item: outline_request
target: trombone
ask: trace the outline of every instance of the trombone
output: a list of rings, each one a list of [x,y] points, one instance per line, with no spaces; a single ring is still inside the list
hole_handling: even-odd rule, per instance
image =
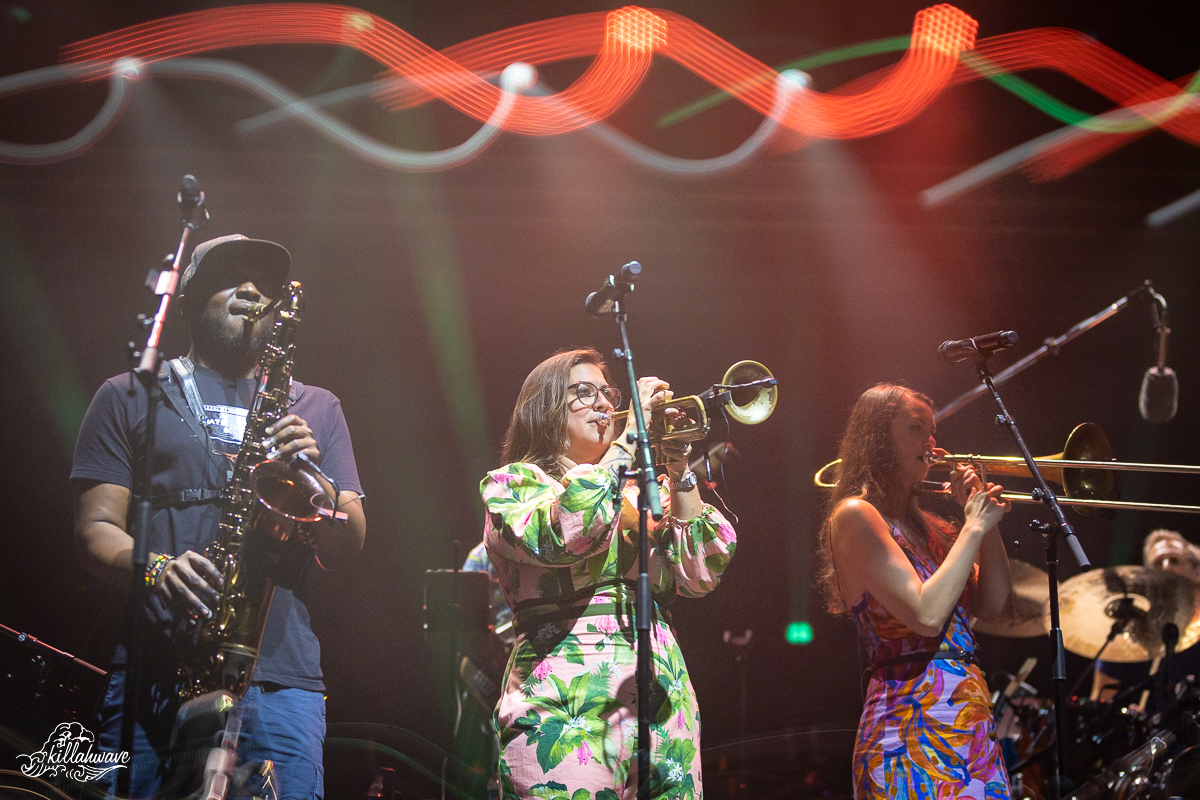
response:
[[[710,431],[709,412],[723,408],[734,420],[747,425],[759,424],[771,416],[777,403],[777,381],[769,370],[759,362],[745,359],[732,365],[725,373],[721,381],[698,395],[674,398],[653,408],[646,427],[657,465],[663,464],[662,443],[666,441],[692,442],[705,438]],[[626,420],[631,412],[627,410],[603,415],[606,420]],[[635,396],[630,402],[638,402]]]
[[[1071,432],[1061,453],[1034,459],[1044,478],[1063,487],[1064,496],[1058,498],[1060,504],[1076,507],[1121,510],[1146,510],[1182,513],[1200,513],[1200,506],[1126,501],[1116,500],[1114,472],[1119,471],[1200,474],[1200,466],[1177,465],[1114,461],[1110,444],[1102,429],[1093,423],[1082,423]],[[943,455],[931,457],[931,469],[951,470],[957,463],[969,463],[977,467],[982,481],[986,484],[989,474],[1022,477],[1033,477],[1022,456]],[[831,490],[837,486],[836,471],[839,459],[822,467],[814,476],[814,485]],[[1041,503],[1041,499],[1030,493],[1003,492],[1000,499],[1017,503]],[[923,490],[922,494],[947,495],[939,483]]]

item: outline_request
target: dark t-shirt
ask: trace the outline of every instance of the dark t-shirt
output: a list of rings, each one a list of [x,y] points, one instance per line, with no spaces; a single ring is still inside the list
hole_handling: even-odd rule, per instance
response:
[[[226,484],[244,429],[246,410],[251,404],[256,387],[254,379],[227,380],[214,371],[197,366],[194,373],[206,416],[207,441],[196,434],[184,417],[195,418],[177,388],[174,375],[156,417],[156,439],[152,494],[159,497],[190,489],[218,489]],[[145,392],[127,373],[107,380],[97,392],[84,418],[77,442],[71,481],[109,483],[133,489],[145,427],[147,403]],[[302,689],[323,690],[319,644],[312,631],[304,598],[310,557],[302,564],[292,565],[289,578],[276,590],[265,629],[254,679]],[[361,493],[350,437],[338,399],[327,390],[293,382],[291,412],[308,422],[321,453],[320,467],[341,489]],[[149,551],[175,555],[191,550],[202,554],[215,537],[221,514],[220,500],[174,504],[152,512]],[[160,648],[159,659],[151,652],[149,663],[168,663],[170,611],[153,595],[148,609],[156,635],[149,635],[147,648]],[[125,663],[124,636],[113,660],[114,666]]]

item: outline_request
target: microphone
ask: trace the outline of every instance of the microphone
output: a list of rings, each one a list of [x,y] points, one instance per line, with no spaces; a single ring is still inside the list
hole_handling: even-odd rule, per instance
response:
[[[586,299],[585,304],[586,309],[591,315],[599,317],[609,313],[615,304],[621,300],[628,293],[634,290],[633,282],[642,270],[641,264],[635,260],[623,265],[616,276],[609,275],[599,291],[589,294]]]
[[[1167,341],[1171,330],[1167,325],[1165,300],[1160,308],[1158,304],[1154,305],[1156,328],[1158,333],[1157,364],[1147,369],[1142,382],[1139,397],[1138,406],[1142,418],[1151,423],[1164,423],[1173,419],[1177,412],[1178,402],[1178,381],[1174,370],[1165,366]]]
[[[992,333],[961,340],[944,341],[938,348],[938,354],[942,361],[948,364],[957,364],[969,358],[978,360],[985,359],[994,353],[1015,344],[1018,340],[1018,335],[1013,331],[1000,331]]]
[[[204,199],[204,193],[200,190],[198,179],[193,175],[187,174],[182,178],[181,189],[177,196],[177,201],[181,208],[186,212],[202,204]]]

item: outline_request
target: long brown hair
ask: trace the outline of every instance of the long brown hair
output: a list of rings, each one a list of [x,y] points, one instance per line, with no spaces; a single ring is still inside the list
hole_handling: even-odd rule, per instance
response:
[[[599,368],[607,382],[611,382],[607,367],[600,353],[591,348],[560,351],[537,365],[526,378],[521,389],[504,439],[501,457],[501,464],[522,462],[536,464],[552,476],[561,477],[564,471],[558,457],[570,450],[567,435],[568,403],[568,387],[572,368],[580,364],[593,364]]]
[[[818,579],[829,611],[836,614],[846,612],[846,606],[840,592],[834,568],[830,538],[832,515],[842,501],[849,498],[861,498],[882,511],[904,505],[901,520],[920,540],[912,542],[940,563],[954,541],[955,531],[949,523],[921,510],[915,496],[907,497],[910,489],[898,480],[898,461],[892,436],[892,422],[907,396],[933,407],[931,398],[902,385],[880,383],[863,392],[853,407],[839,446],[839,464],[836,487],[832,492],[820,533],[819,549],[820,563]]]

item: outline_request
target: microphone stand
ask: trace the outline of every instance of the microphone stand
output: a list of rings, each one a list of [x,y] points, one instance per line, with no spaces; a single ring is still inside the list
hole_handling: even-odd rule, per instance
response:
[[[145,576],[148,561],[152,487],[156,432],[156,416],[163,394],[158,378],[161,362],[159,346],[173,298],[178,287],[182,260],[191,233],[208,220],[209,214],[204,205],[205,197],[193,175],[185,175],[177,199],[183,219],[181,235],[170,269],[151,272],[148,282],[160,299],[158,311],[151,321],[139,315],[139,321],[149,329],[148,339],[139,354],[130,342],[130,357],[139,361],[132,373],[144,387],[147,398],[147,412],[142,446],[138,455],[141,467],[134,489],[134,504],[129,533],[133,540],[131,588],[128,610],[129,641],[127,654],[121,730],[118,751],[132,755],[146,617],[145,608],[149,594]],[[131,769],[119,771],[116,793],[128,796]]]
[[[1037,485],[1032,494],[1033,498],[1042,502],[1053,518],[1053,522],[1030,521],[1030,529],[1043,536],[1045,542],[1051,624],[1050,635],[1052,651],[1052,676],[1054,691],[1056,757],[1054,774],[1051,781],[1050,800],[1059,800],[1063,795],[1064,786],[1069,786],[1069,778],[1064,774],[1067,766],[1066,674],[1065,651],[1061,626],[1058,590],[1058,542],[1060,535],[1064,538],[1079,566],[1084,569],[1090,568],[1091,564],[1083,550],[1055,495],[1042,475],[1015,422],[999,394],[987,365],[991,353],[986,351],[976,356],[975,361],[978,375],[983,385],[991,394],[1000,412],[996,418],[996,424],[1007,427],[1023,457],[1031,475]]]
[[[623,347],[614,351],[615,358],[625,362],[631,393],[631,407],[636,426],[637,466],[622,471],[621,486],[626,478],[637,478],[639,490],[639,566],[635,604],[635,625],[637,633],[636,695],[638,716],[637,751],[638,789],[637,800],[647,800],[649,796],[651,711],[652,597],[648,567],[649,558],[648,516],[661,520],[663,512],[646,423],[637,390],[637,378],[627,330],[627,312],[623,309],[623,295],[614,302],[611,312],[618,324]],[[617,503],[621,502],[619,485]],[[624,433],[628,440],[631,431]],[[634,290],[630,284],[627,291]]]
[[[1172,718],[1177,698],[1172,674],[1175,649],[1179,639],[1179,629],[1175,624],[1169,622],[1163,627],[1162,640],[1164,644],[1164,653],[1159,666],[1159,672],[1157,676],[1156,687],[1160,720],[1164,729],[1169,725]]]
[[[1085,679],[1096,670],[1104,652],[1111,643],[1115,640],[1116,636],[1125,632],[1134,619],[1132,612],[1135,611],[1132,599],[1128,597],[1119,599],[1117,608],[1112,615],[1115,620],[1105,641],[1097,653],[1091,660],[1088,667],[1083,671],[1067,691],[1068,697],[1080,689]]]
[[[993,377],[993,382],[997,387],[1049,355],[1057,355],[1062,346],[1113,316],[1127,306],[1131,300],[1143,294],[1149,294],[1156,304],[1155,308],[1165,308],[1165,299],[1154,290],[1149,279],[1142,284],[1100,312],[1076,324],[1060,336],[1047,338],[1042,346],[1011,365]],[[981,384],[966,392],[935,412],[935,421],[940,422],[953,414],[987,391],[987,387]],[[1158,319],[1157,315],[1155,319],[1157,325]]]

